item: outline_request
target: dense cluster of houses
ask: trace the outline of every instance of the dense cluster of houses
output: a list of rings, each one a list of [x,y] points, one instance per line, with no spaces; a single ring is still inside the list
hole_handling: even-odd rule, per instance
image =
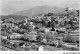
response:
[[[67,50],[68,46],[69,45],[63,44],[62,46],[62,42],[66,43],[68,40],[68,44],[70,42],[71,44],[71,42],[76,44],[78,40],[78,43],[79,41],[77,38],[77,40],[73,39],[73,37],[69,34],[73,33],[76,33],[77,35],[77,37],[79,37],[79,30],[78,32],[79,28],[79,16],[71,16],[73,15],[66,16],[68,15],[62,16],[57,16],[51,15],[47,16],[49,15],[44,16],[46,15],[43,15],[39,16],[32,17],[32,19],[30,19],[26,18],[21,20],[16,20],[12,18],[5,19],[4,21],[1,21],[1,31],[6,32],[10,35],[5,35],[3,36],[2,34],[2,39],[4,44],[3,45],[8,43],[4,43],[4,40],[6,39],[13,40],[13,41],[10,41],[14,43],[14,41],[15,40],[16,40],[15,43],[18,39],[19,42],[19,40],[21,41],[22,39],[23,43],[28,42],[32,42],[30,43],[34,42],[36,46],[35,47],[36,49],[34,50],[43,50],[44,47],[41,45],[48,45],[52,44],[50,45],[55,45],[56,49],[57,47],[61,47],[61,45],[63,49],[65,46]],[[31,47],[28,47],[30,45],[24,46],[24,44],[22,44],[23,48],[26,48],[27,51],[27,48],[30,48],[31,50]],[[75,47],[75,44],[73,48],[75,49],[76,48],[77,51],[78,47],[79,46]],[[73,46],[69,46],[69,50],[71,47]],[[3,37],[7,37],[7,38],[3,38]],[[75,36],[76,38],[76,35],[74,34]],[[69,39],[70,36],[70,41]],[[38,44],[35,43],[37,42]],[[37,49],[36,47],[37,45]],[[63,39],[60,39],[61,38]]]

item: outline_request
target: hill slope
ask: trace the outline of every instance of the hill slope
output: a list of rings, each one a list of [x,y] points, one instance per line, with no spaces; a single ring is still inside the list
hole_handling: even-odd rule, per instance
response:
[[[55,7],[47,5],[45,6],[40,6],[32,8],[31,9],[18,12],[11,14],[12,15],[18,15],[29,16],[33,16],[42,14],[49,13],[60,13],[64,11],[66,9],[63,8]]]
[[[22,20],[29,17],[26,16],[18,15],[12,15],[4,16],[6,15],[1,15],[1,20],[6,20],[4,19],[12,18],[16,20]]]

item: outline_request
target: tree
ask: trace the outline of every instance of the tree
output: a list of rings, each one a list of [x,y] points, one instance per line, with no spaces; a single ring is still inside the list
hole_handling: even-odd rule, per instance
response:
[[[52,16],[54,14],[52,13],[48,13],[48,16]]]
[[[43,40],[42,36],[38,35],[36,38],[37,41],[40,42]]]
[[[7,33],[12,34],[13,32],[11,28],[9,26],[6,30]]]
[[[49,32],[50,33],[46,33],[45,35],[48,42],[53,40],[53,37],[51,33]]]
[[[51,26],[52,24],[52,31],[55,31],[54,26],[55,28],[55,21],[52,21]]]
[[[62,40],[65,42],[70,42],[74,43],[75,42],[70,34],[69,33],[65,35],[64,35]]]
[[[52,13],[48,13],[48,14],[43,15],[45,16],[52,16],[54,14]]]
[[[67,6],[65,11],[68,11],[69,10],[69,6],[68,8]]]
[[[9,18],[4,20],[6,21],[4,22],[13,23],[14,23],[14,19],[13,18]]]
[[[9,34],[5,31],[1,31],[1,35],[4,36],[8,36]]]
[[[20,28],[26,29],[27,31],[28,27],[27,25],[26,25],[21,24]]]
[[[75,10],[77,11],[77,15],[79,16],[79,10]]]

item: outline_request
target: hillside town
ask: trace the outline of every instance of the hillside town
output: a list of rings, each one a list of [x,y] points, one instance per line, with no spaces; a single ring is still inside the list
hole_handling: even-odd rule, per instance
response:
[[[79,51],[79,16],[78,11],[74,11],[70,12],[71,10],[66,9],[64,13],[55,14],[51,13],[44,14],[37,16],[31,16],[31,18],[27,18],[20,20],[16,20],[13,18],[8,18],[1,20],[1,45],[0,50],[3,51]]]

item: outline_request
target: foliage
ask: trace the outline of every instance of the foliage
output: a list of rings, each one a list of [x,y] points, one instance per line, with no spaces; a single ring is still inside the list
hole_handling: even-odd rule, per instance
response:
[[[1,31],[1,35],[4,36],[8,36],[9,34],[5,31]]]
[[[42,38],[43,40],[42,36],[37,36],[36,39],[37,41],[41,42]]]
[[[53,36],[50,32],[45,34],[46,36],[47,41],[52,41],[54,37]]]
[[[14,19],[13,18],[9,18],[4,21],[7,23],[14,23]]]
[[[68,34],[69,35],[64,35],[63,37],[63,41],[66,42],[70,42],[74,43],[75,42],[72,37],[72,36]]]

